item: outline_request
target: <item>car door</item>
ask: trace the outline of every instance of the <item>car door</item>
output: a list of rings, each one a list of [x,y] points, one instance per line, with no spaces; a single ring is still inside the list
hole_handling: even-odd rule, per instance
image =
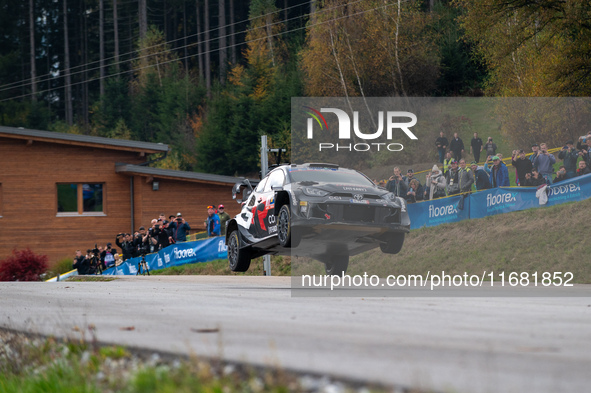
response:
[[[276,235],[277,229],[276,216],[273,215],[273,211],[275,202],[275,192],[272,187],[279,186],[283,186],[285,179],[285,173],[280,169],[276,169],[270,173],[267,178],[268,179],[260,195],[257,195],[257,208],[255,221],[257,221],[257,225],[259,232],[259,237],[263,238]]]

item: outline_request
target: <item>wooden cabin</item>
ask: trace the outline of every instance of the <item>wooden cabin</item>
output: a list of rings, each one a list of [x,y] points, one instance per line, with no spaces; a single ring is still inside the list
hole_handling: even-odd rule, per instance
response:
[[[13,249],[29,248],[36,253],[48,255],[51,265],[63,258],[72,257],[77,249],[85,251],[96,244],[105,246],[109,241],[115,247],[116,233],[133,232],[141,226],[149,227],[151,219],[163,213],[167,216],[181,212],[194,233],[203,231],[209,204],[224,204],[231,217],[239,212],[239,206],[232,198],[232,186],[242,178],[163,169],[150,167],[150,162],[165,157],[170,148],[164,144],[132,141],[0,126],[0,260],[8,257]]]

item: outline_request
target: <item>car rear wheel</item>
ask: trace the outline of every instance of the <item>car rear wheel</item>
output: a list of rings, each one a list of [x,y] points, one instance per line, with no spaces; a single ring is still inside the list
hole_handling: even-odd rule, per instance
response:
[[[277,234],[278,240],[281,246],[286,247],[290,247],[292,242],[291,223],[291,214],[290,210],[289,205],[285,204],[280,209],[277,221]]]
[[[404,242],[405,234],[403,233],[394,235],[393,235],[391,239],[386,243],[380,243],[381,252],[389,254],[396,254],[400,252],[402,248]]]
[[[241,240],[240,235],[238,230],[234,230],[230,235],[228,243],[228,254],[229,266],[232,271],[239,272],[244,272],[248,270],[250,265],[251,257],[251,251],[250,247],[241,248]]]
[[[325,266],[325,271],[327,275],[341,275],[346,273],[348,267],[349,259],[349,255],[336,255],[328,257],[324,262]]]

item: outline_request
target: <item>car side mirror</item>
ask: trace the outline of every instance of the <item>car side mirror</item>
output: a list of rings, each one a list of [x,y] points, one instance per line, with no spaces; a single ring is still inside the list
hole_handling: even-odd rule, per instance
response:
[[[282,186],[276,185],[278,186],[273,186],[271,187],[273,191],[282,191],[284,190],[283,186]]]
[[[259,203],[257,206],[257,210],[261,212],[265,210],[265,203],[263,202],[264,203]]]

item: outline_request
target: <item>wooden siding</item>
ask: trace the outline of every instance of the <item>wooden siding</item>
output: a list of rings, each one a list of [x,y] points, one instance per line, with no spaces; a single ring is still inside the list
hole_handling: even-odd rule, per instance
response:
[[[183,181],[170,179],[154,178],[153,181],[159,181],[159,191],[153,191],[151,178],[142,176],[135,176],[135,183],[136,203],[141,206],[135,206],[136,230],[141,225],[148,227],[152,218],[157,218],[160,213],[164,213],[167,218],[180,212],[192,228],[191,233],[195,233],[205,231],[204,222],[207,217],[207,206],[213,204],[218,205],[223,204],[227,213],[232,217],[239,213],[240,207],[232,197],[232,185],[218,185],[206,183]]]
[[[76,249],[86,250],[93,247],[95,243],[104,245],[108,242],[114,243],[114,233],[120,228],[130,228],[130,202],[129,177],[115,174],[115,162],[142,163],[146,158],[134,153],[105,149],[87,148],[69,145],[40,142],[29,144],[25,141],[5,138],[0,138],[0,182],[2,186],[2,217],[0,221],[0,260],[8,256],[13,248],[22,249],[28,247],[36,253],[49,255],[51,264],[65,257],[72,257]],[[61,217],[57,215],[57,183],[104,183],[103,196],[104,216],[87,216]]]
[[[51,265],[63,258],[73,257],[76,249],[86,250],[93,247],[95,243],[103,246],[110,241],[115,248],[115,235],[120,232],[129,232],[132,228],[130,175],[116,174],[115,163],[139,164],[149,159],[139,153],[34,141],[29,144],[24,140],[0,137],[0,221],[0,260],[6,258],[14,248],[21,249],[28,247],[36,253],[48,255]],[[167,216],[181,211],[193,229],[192,233],[204,230],[203,223],[206,217],[206,207],[210,204],[224,204],[231,217],[239,212],[239,205],[231,198],[232,185],[223,186],[197,182],[155,178],[160,184],[159,191],[154,191],[148,177],[134,175],[133,179],[134,199],[133,225],[136,230],[142,225],[149,226],[150,220],[163,211]],[[104,216],[85,216],[65,217],[57,215],[57,183],[103,183]]]

